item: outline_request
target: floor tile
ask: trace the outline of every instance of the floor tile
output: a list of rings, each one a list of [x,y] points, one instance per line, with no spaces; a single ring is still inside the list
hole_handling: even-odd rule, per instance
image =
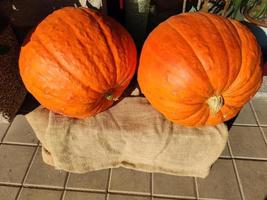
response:
[[[267,199],[267,162],[256,161],[242,160],[236,160],[238,170],[245,196],[246,199],[250,200],[262,200]]]
[[[38,140],[35,135],[34,132],[24,116],[22,115],[17,115],[14,120],[10,127],[6,136],[4,139],[4,142],[15,142],[26,143],[35,144],[39,141]]]
[[[33,162],[33,164],[26,180],[26,184],[35,184],[42,185],[57,186],[61,186],[63,187],[65,180],[66,176],[66,172],[58,170],[56,170],[51,166],[48,165],[43,162],[41,152],[41,148],[39,148],[36,156]]]
[[[4,135],[9,125],[8,123],[0,123],[0,140],[1,142],[2,138]]]
[[[162,174],[159,174],[155,173],[154,176],[154,193],[157,194],[164,194],[182,196],[195,196],[194,179],[191,177],[174,176]]]
[[[178,200],[178,199],[170,198],[166,198],[154,197],[153,200]],[[179,199],[180,200],[188,200],[188,198],[181,198],[183,197],[179,198]],[[193,199],[197,199],[195,198],[190,198],[190,200]],[[212,200],[211,198],[210,200]]]
[[[149,197],[140,196],[126,195],[112,194],[109,196],[109,200],[151,200],[151,198]]]
[[[71,174],[68,183],[67,187],[77,188],[96,189],[100,189],[105,190],[107,189],[108,175],[108,170],[98,170],[100,171],[96,171],[84,174]]]
[[[263,137],[258,127],[247,127],[233,126],[229,133],[230,137],[229,138],[231,146],[234,156],[243,156],[254,157],[267,158],[267,147],[263,139]]]
[[[15,200],[17,194],[19,190],[19,187],[12,187],[4,186],[0,186],[0,199],[7,200]]]
[[[265,136],[266,139],[267,137],[267,127],[263,127],[265,128],[262,128],[264,132]]]
[[[15,146],[13,145],[1,145],[0,148],[0,181],[4,182],[21,183],[31,159],[34,152],[34,147]]]
[[[224,150],[221,154],[220,156],[230,156],[230,155],[227,143],[226,144]]]
[[[261,99],[254,99],[252,100],[253,106],[259,119],[259,123],[262,124],[263,124],[267,125],[267,100]]]
[[[209,198],[217,198],[231,200],[238,200],[242,199],[239,193],[238,183],[235,174],[232,161],[230,160],[226,160],[220,159],[216,161],[216,162],[213,166],[208,177],[204,179],[198,178],[198,188],[200,197]]]
[[[257,91],[260,92],[265,92],[266,94],[267,90],[267,76],[265,75],[264,74],[263,81],[263,82],[259,90]]]
[[[50,190],[44,189],[40,189],[24,188],[22,191],[21,195],[19,200],[60,200],[62,193],[62,191]]]
[[[105,196],[106,196],[105,194],[95,193],[80,192],[68,191],[67,190],[64,200],[105,200]]]
[[[251,108],[249,103],[245,104],[244,106],[238,115],[238,116],[235,121],[234,124],[251,124],[256,125],[257,123]]]
[[[145,192],[150,193],[150,174],[133,170],[122,168],[117,168],[113,170],[111,182],[111,189],[113,190],[126,191],[130,191]]]

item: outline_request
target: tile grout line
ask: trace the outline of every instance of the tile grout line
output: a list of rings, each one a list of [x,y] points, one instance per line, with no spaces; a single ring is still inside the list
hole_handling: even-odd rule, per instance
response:
[[[96,189],[81,188],[67,187],[66,186],[66,191],[72,191],[83,192],[87,192],[91,193],[89,192],[94,193],[105,193],[106,195],[106,190]]]
[[[23,185],[19,183],[5,182],[0,182],[0,186],[9,186],[13,187],[12,186],[16,187],[20,187]]]
[[[31,143],[27,143],[13,142],[3,142],[0,144],[7,145],[20,146],[33,147],[37,147],[38,145],[38,143],[35,144]]]
[[[115,190],[109,190],[109,194],[115,194],[126,195],[135,196],[146,197],[150,197],[151,195],[150,193],[140,192],[129,191]],[[160,194],[154,194],[153,197],[171,198],[178,199],[182,198],[189,199],[195,199],[195,197],[191,196],[182,196],[176,195]]]
[[[63,189],[63,187],[57,186],[40,185],[34,184],[25,183],[22,187],[25,188],[41,189],[54,190],[58,190],[62,191]]]
[[[30,162],[27,168],[24,176],[22,182],[22,184],[16,196],[15,200],[18,200],[19,199],[23,188],[26,180],[28,176],[30,170],[33,164],[33,160],[34,160],[37,154],[39,145],[40,144],[38,141],[38,146],[36,146],[32,157]]]
[[[265,143],[267,146],[267,139],[264,132],[263,128],[260,126],[259,127],[259,128]]]
[[[192,200],[196,200],[196,197],[189,196],[185,196],[173,195],[157,194],[154,194],[154,197],[160,198],[173,199],[177,199],[181,200],[181,199],[185,200],[188,199]]]
[[[148,192],[147,194],[145,193],[141,194],[143,193],[131,192],[118,191],[112,190],[108,193],[113,194],[117,194],[130,196],[141,197],[150,197],[150,195]],[[167,199],[171,198],[172,199],[193,199],[195,200],[196,198],[197,197],[189,196],[185,196],[175,195],[159,194],[154,194],[153,197],[167,198]]]
[[[245,160],[254,161],[258,161],[267,162],[267,157],[265,158],[258,157],[242,156],[233,156],[223,155],[218,157],[220,158],[218,159],[231,160],[233,159],[238,160]]]
[[[228,199],[224,199],[210,198],[201,198],[198,200],[226,200]]]
[[[258,127],[258,125],[256,124],[247,124],[243,123],[245,124],[239,123],[234,123],[233,126],[247,127]]]
[[[65,198],[66,192],[66,188],[70,177],[70,173],[68,171],[67,173],[64,184],[64,189],[61,196],[60,200],[64,200]]]
[[[50,190],[59,190],[61,191],[65,188],[58,186],[53,186],[43,185],[33,184],[25,183],[23,186],[25,188],[45,189]],[[66,187],[66,191],[73,191],[95,193],[106,193],[106,190],[91,189],[79,188]],[[17,183],[5,182],[1,182],[0,180],[0,186],[22,187],[22,184],[23,183]]]
[[[109,193],[111,184],[112,172],[112,168],[109,169],[108,181],[107,185],[106,194],[105,200],[109,200]]]
[[[130,191],[116,190],[109,190],[109,193],[112,194],[117,194],[130,195],[141,196],[150,197],[151,195],[150,193],[142,192]]]
[[[240,178],[238,170],[236,164],[235,159],[232,160],[232,161],[234,168],[236,176],[238,183],[239,188],[242,200],[245,200],[245,197],[242,184],[241,182],[241,178]]]
[[[250,106],[253,112],[253,114],[256,120],[258,126],[260,130],[262,136],[266,145],[267,145],[267,139],[261,126],[260,127],[260,122],[258,116],[252,103],[253,102],[250,102]]]
[[[248,127],[256,127],[260,126],[264,128],[267,128],[267,124],[261,124],[259,121],[259,124],[255,124],[241,123],[235,123],[231,126],[235,126]],[[254,116],[253,110],[252,113]]]
[[[219,159],[224,159],[228,160],[233,159],[229,156],[219,156]]]
[[[3,143],[4,139],[6,136],[8,132],[8,131],[12,124],[14,120],[14,118],[9,124],[2,137],[0,141],[0,147],[2,143]]]
[[[259,158],[253,157],[239,156],[234,156],[230,159],[240,160],[244,160],[255,161],[263,161],[263,162],[267,161],[267,158]]]
[[[50,187],[43,185],[28,184],[24,184],[23,187],[24,188],[44,189],[51,190],[62,191],[63,188],[61,187],[52,186]],[[133,192],[110,190],[109,193],[114,194],[129,195],[133,196],[137,196],[150,197],[150,193]],[[71,188],[66,187],[66,191],[73,191],[91,193],[99,193],[104,194],[107,192],[104,190],[89,189],[79,188]],[[183,196],[175,195],[159,194],[155,194],[152,196],[157,197],[165,198],[178,199],[196,199],[195,197],[191,196]],[[21,187],[22,187],[22,184],[10,183],[4,183],[0,182],[0,185],[8,186]],[[199,198],[201,199],[214,200],[214,199],[204,198]],[[219,199],[215,199],[216,200],[221,200]]]
[[[41,189],[54,190],[58,190],[62,191],[64,188],[65,187],[55,186],[41,185],[35,184],[31,184],[27,183],[23,185],[23,188],[30,188]],[[150,197],[151,195],[150,193],[142,192],[127,191],[117,190],[111,190],[110,188],[109,193],[114,194],[130,195],[139,196],[143,196]],[[103,194],[107,192],[106,190],[95,189],[91,189],[79,188],[66,187],[66,191],[73,191],[82,192],[95,193],[99,193]],[[17,183],[1,182],[0,181],[0,185],[7,186],[22,187],[22,184]],[[158,194],[154,194],[154,196],[160,195],[167,198],[170,197],[170,195]],[[173,197],[178,197],[176,196],[172,196]],[[189,197],[187,198],[191,198],[193,197]]]
[[[153,198],[154,192],[154,173],[150,173],[150,186],[151,200],[154,200],[154,196]]]
[[[38,188],[45,189],[58,190],[62,190],[62,188],[61,187],[53,186],[42,185],[32,184],[28,184],[26,183],[22,186],[22,183],[18,183],[6,182],[0,182],[0,185],[7,186],[14,186],[29,188]]]
[[[232,158],[232,162],[234,167],[235,174],[237,179],[239,189],[242,200],[246,200],[244,193],[243,188],[241,181],[241,178],[240,178],[238,170],[236,164],[234,156],[233,158],[233,153],[231,147],[230,142],[228,139],[227,143],[229,151],[230,154]]]
[[[194,182],[196,195],[197,200],[199,200],[199,193],[198,186],[197,179],[198,178],[194,177]]]

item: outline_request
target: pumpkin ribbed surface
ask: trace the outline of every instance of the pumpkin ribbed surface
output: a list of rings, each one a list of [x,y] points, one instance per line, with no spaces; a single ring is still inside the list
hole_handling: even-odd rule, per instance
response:
[[[19,61],[20,74],[25,85],[28,90],[42,105],[55,112],[63,114],[71,117],[84,118],[100,112],[106,109],[112,105],[114,100],[120,96],[128,85],[134,74],[136,67],[136,48],[131,37],[123,27],[112,19],[97,12],[90,9],[66,7],[52,13],[43,20],[33,31],[28,37],[21,50]]]
[[[163,114],[170,120],[178,124],[191,126],[214,125],[233,118],[240,110],[244,104],[248,102],[256,92],[260,86],[262,81],[261,52],[253,34],[243,25],[237,21],[231,20],[212,14],[198,12],[196,13],[187,13],[174,16],[162,23],[152,31],[145,42],[142,50],[138,72],[138,82],[143,93],[154,107]]]

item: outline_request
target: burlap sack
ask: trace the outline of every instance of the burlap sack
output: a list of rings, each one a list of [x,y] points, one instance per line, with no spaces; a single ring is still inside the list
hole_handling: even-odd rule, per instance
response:
[[[223,150],[227,141],[228,133],[227,127],[223,124],[212,127],[196,128],[188,128],[176,125],[168,121],[159,113],[152,108],[145,98],[139,97],[127,97],[110,109],[95,116],[82,120],[73,119],[56,114],[41,107],[26,115],[26,117],[42,144],[44,162],[54,166],[58,169],[62,169],[67,171],[81,173],[107,168],[123,167],[150,172],[158,172],[183,176],[188,176],[205,177],[208,175],[211,165],[216,161]]]

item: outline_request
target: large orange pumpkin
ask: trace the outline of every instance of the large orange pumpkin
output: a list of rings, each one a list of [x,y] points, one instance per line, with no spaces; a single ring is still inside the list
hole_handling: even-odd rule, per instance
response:
[[[251,32],[245,26],[238,22],[233,20],[229,20],[220,16],[199,12],[197,13],[187,13],[174,16],[162,23],[150,33],[142,49],[138,74],[138,82],[143,93],[154,107],[163,114],[170,120],[178,124],[190,126],[214,125],[232,118],[239,112],[243,105],[251,99],[261,85],[262,79],[261,56],[260,48]]]
[[[67,7],[54,12],[44,19],[29,36],[22,47],[19,60],[20,74],[25,85],[28,90],[42,105],[55,112],[77,118],[84,118],[100,112],[110,107],[113,103],[123,92],[128,85],[134,74],[136,67],[136,48],[131,37],[123,27],[112,19],[93,10],[84,8],[79,8]]]

